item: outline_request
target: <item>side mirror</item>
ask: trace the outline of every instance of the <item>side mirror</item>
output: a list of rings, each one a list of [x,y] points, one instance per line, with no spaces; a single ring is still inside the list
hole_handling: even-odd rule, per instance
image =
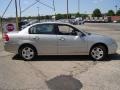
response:
[[[86,36],[83,32],[81,36],[81,37],[85,37]]]
[[[79,32],[76,34],[81,37],[87,36],[83,33]]]

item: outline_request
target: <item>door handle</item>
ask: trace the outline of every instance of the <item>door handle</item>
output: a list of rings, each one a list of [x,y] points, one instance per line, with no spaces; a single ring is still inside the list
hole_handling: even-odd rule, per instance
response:
[[[65,39],[66,38],[61,38],[58,40],[64,41]]]
[[[41,38],[37,37],[32,38],[35,40],[39,40]]]

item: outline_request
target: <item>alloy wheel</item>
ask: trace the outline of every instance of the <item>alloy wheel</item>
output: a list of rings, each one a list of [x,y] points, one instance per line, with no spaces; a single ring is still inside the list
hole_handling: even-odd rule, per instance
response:
[[[30,47],[26,47],[22,49],[22,57],[26,60],[31,60],[34,56],[35,55],[34,50]]]

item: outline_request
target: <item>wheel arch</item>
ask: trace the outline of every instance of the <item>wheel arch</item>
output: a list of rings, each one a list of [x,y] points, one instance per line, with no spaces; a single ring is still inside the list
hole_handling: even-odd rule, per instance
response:
[[[95,43],[95,45],[94,43],[90,49],[89,53],[89,55],[93,47],[101,45],[105,47],[107,51],[107,55],[109,51],[108,48],[108,46],[106,44],[102,43]]]
[[[29,46],[35,49],[35,53],[38,54],[37,50],[35,46],[29,43],[25,43],[21,45],[20,45],[18,49],[18,53],[20,53],[21,48],[27,46]]]

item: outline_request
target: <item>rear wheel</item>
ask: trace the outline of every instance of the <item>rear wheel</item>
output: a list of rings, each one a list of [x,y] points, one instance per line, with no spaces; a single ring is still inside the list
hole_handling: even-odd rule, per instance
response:
[[[97,60],[101,60],[105,59],[105,58],[107,55],[107,50],[105,46],[99,45],[97,45],[93,47],[90,52],[90,57],[91,55],[92,59]]]
[[[36,54],[36,53],[35,49],[31,46],[22,46],[24,47],[20,48],[20,54],[24,60],[30,60],[34,59],[34,58]]]

